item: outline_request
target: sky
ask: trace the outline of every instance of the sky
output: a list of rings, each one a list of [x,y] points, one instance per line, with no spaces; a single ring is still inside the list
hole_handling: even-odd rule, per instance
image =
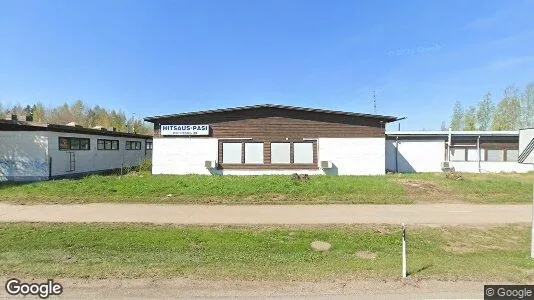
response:
[[[474,105],[489,91],[497,101],[507,86],[514,85],[521,89],[534,80],[534,0],[492,1],[465,0],[399,1],[344,0],[237,0],[143,1],[0,0],[0,102],[4,105],[42,103],[50,107],[82,98],[87,104],[122,110],[129,116],[143,117],[200,110],[269,103],[367,113],[373,113],[373,91],[377,102],[376,113],[408,118],[400,122],[402,130],[425,130],[440,129],[442,121],[449,121],[454,103],[459,100],[463,106]],[[389,129],[398,129],[394,123]]]

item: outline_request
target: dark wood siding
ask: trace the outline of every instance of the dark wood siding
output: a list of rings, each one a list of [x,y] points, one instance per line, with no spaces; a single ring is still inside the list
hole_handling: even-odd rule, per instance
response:
[[[204,115],[162,119],[154,123],[155,135],[159,136],[159,124],[210,124],[210,137],[221,138],[251,138],[258,141],[280,141],[286,138],[290,140],[306,138],[331,137],[382,137],[386,134],[382,120],[371,118],[327,114],[315,112],[293,111],[267,108],[245,111],[227,112]]]

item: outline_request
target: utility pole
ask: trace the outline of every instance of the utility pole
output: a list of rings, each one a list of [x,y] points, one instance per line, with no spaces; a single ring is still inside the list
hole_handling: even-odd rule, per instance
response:
[[[378,113],[377,112],[376,99],[376,97],[375,92],[373,89],[373,98],[374,114]]]

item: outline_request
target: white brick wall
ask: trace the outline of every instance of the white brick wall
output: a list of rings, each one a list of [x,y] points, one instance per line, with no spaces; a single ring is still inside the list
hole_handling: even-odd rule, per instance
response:
[[[218,142],[216,138],[203,138],[189,137],[181,138],[154,138],[152,160],[152,174],[210,174],[210,172],[205,166],[205,160],[217,160]]]
[[[413,172],[441,172],[441,162],[443,162],[445,158],[445,141],[441,140],[419,140],[415,141],[401,140],[400,138],[398,145],[398,156],[397,160],[398,168],[398,172],[406,173]],[[395,157],[396,153],[395,149],[396,143],[394,140],[386,140],[386,168],[391,171],[395,171]]]
[[[48,159],[47,155],[48,141],[46,136],[47,132],[37,131],[0,131],[0,181],[6,180],[27,181],[39,180],[48,178]]]
[[[326,171],[327,174],[348,175],[378,175],[385,174],[385,138],[318,138],[319,161],[331,161],[334,165],[334,169]]]

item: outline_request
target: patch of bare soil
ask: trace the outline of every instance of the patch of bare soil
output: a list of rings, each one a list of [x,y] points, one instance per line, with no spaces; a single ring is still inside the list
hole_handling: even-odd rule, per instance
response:
[[[411,179],[407,179],[403,180],[398,180],[405,188],[407,198],[414,201],[416,203],[466,203],[463,201],[461,196],[446,188],[442,186],[437,183],[427,181]]]

